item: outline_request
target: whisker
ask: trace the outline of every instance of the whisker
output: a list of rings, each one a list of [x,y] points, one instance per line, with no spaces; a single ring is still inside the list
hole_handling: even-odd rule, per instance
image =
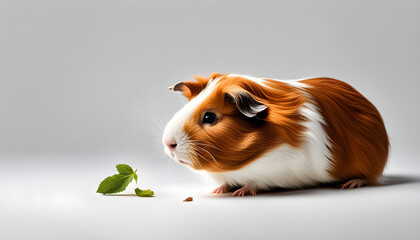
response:
[[[158,119],[162,127],[163,130],[165,125],[164,122],[162,120],[162,118],[160,114],[159,115]]]
[[[163,117],[160,119],[164,119],[162,120],[167,123],[169,120],[166,114],[165,115],[165,111],[161,110],[163,109],[158,106],[158,110],[160,114],[161,112]],[[164,127],[166,124],[163,124]]]
[[[217,150],[222,150],[220,148],[213,146],[209,144],[198,142],[194,142],[194,144],[200,144],[198,145],[208,146],[213,148]]]
[[[143,110],[130,106],[129,108],[143,114],[145,116],[151,121],[162,131],[164,130],[163,123],[161,123],[161,125],[156,121],[153,119],[155,118],[151,112],[145,108]],[[156,118],[160,119],[159,117]]]
[[[187,156],[188,157],[190,158],[191,162],[193,162],[197,164],[200,168],[204,168],[203,167],[201,163],[198,156],[196,155],[198,154],[204,159],[206,158],[200,154],[199,154],[195,147],[196,147],[195,145],[187,141],[187,139],[185,139],[188,146],[192,147],[192,151],[188,151]]]
[[[167,124],[169,121],[169,119],[164,111],[162,111],[164,120]]]
[[[214,149],[222,151],[220,150],[223,150],[219,148],[212,145],[208,143],[204,143],[199,140],[193,140],[189,139],[188,141],[190,141],[194,143],[194,144],[198,144],[200,145],[212,147]]]
[[[197,158],[197,156],[193,156],[195,157],[194,161],[195,159],[195,163],[197,163],[200,167],[201,168],[203,169],[203,167],[201,163]],[[194,151],[193,154],[197,154],[204,158],[205,160],[204,156],[203,156],[199,153],[196,151]]]
[[[203,150],[209,154],[213,159],[216,163],[216,164],[220,166],[219,164],[211,153],[205,149],[197,145],[194,145],[197,147]]]
[[[200,156],[204,159],[205,159],[205,157],[197,151],[194,152],[194,153]]]

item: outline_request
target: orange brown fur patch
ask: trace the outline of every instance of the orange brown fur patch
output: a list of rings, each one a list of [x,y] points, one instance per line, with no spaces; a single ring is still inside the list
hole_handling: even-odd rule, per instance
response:
[[[381,175],[387,161],[389,142],[386,130],[382,119],[379,113],[372,103],[371,103],[355,89],[346,83],[338,80],[326,78],[318,78],[300,81],[312,87],[308,90],[324,119],[326,123],[325,130],[331,141],[332,164],[329,173],[338,180],[342,180],[354,178],[364,178],[370,181],[374,181]]]
[[[233,77],[216,73],[205,79],[198,78],[194,89],[204,89],[200,87],[204,82],[208,83],[212,79],[217,79],[218,83],[211,95],[198,107],[184,126],[184,130],[196,146],[194,153],[195,157],[192,162],[195,169],[202,169],[212,172],[221,172],[240,169],[252,162],[268,151],[273,149],[284,143],[296,148],[301,147],[303,127],[300,123],[305,120],[299,113],[298,109],[306,100],[305,95],[298,89],[285,83],[277,82],[268,88],[242,77],[237,76]],[[226,94],[233,94],[238,91],[243,91],[249,94],[257,101],[268,107],[268,116],[263,120],[245,117],[238,109],[235,104],[226,100]],[[205,126],[201,124],[203,114],[211,109],[219,118],[217,124],[210,126]],[[194,91],[183,91],[190,100],[195,97],[198,93]]]

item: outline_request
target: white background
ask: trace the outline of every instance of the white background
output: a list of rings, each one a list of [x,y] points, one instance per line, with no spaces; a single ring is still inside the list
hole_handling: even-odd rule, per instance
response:
[[[419,147],[420,97],[420,1],[329,1],[295,0],[281,1],[126,1],[14,1],[0,0],[0,187],[0,239],[82,239],[143,238],[214,239],[218,238],[315,239],[419,239],[420,205],[419,183],[420,175]],[[194,173],[162,156],[161,129],[185,101],[179,94],[167,91],[167,87],[181,80],[190,80],[192,75],[207,75],[215,71],[228,72],[283,79],[322,76],[338,78],[351,84],[376,105],[383,117],[391,140],[391,152],[382,185],[347,191],[337,191],[334,187],[270,193],[240,199],[207,194],[213,186]],[[100,180],[115,172],[114,165],[125,162],[139,170],[139,187],[155,189],[156,197],[145,200],[134,196],[102,196],[95,193]],[[195,197],[192,203],[181,202],[188,195]],[[131,184],[126,193],[130,195],[135,186]]]

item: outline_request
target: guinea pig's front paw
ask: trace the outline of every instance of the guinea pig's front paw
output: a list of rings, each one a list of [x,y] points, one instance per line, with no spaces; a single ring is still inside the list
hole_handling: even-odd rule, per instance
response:
[[[212,193],[219,194],[221,194],[229,192],[230,190],[229,186],[226,184],[224,184],[219,187],[213,190]]]
[[[339,185],[340,189],[348,189],[350,190],[354,188],[359,188],[367,184],[367,181],[365,179],[355,178],[357,179],[352,179],[343,184]]]
[[[251,184],[246,184],[245,186],[235,191],[232,195],[234,197],[236,196],[241,197],[249,195],[255,196],[256,195],[256,191],[255,187]]]

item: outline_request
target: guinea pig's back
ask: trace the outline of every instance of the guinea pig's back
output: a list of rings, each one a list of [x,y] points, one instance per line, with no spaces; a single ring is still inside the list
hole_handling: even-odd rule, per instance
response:
[[[388,154],[389,142],[386,130],[381,116],[375,106],[356,90],[348,84],[338,80],[329,78],[315,78],[300,81],[308,86],[307,90],[315,104],[318,108],[324,119],[325,125],[325,130],[331,142],[331,163],[329,171],[332,176],[338,180],[343,180],[355,178],[364,178],[371,181],[375,181],[381,175],[386,163]]]

